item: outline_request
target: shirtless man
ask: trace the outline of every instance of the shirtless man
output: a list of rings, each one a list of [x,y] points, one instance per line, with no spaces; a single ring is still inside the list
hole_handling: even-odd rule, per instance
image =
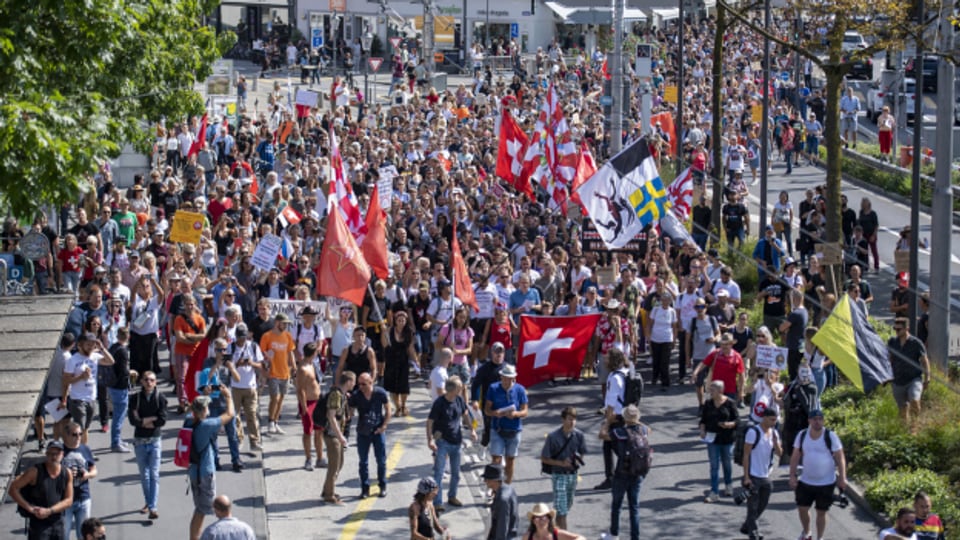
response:
[[[311,437],[317,449],[316,467],[323,467],[325,461],[322,457],[322,431],[314,428],[313,413],[317,403],[321,396],[321,389],[314,364],[318,348],[316,343],[308,343],[304,348],[303,354],[298,362],[295,380],[300,417],[303,429],[302,442],[306,460],[304,466],[307,471],[315,470],[312,458]]]

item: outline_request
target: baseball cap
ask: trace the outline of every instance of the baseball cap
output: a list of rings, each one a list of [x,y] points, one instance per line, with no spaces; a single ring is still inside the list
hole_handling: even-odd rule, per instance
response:
[[[821,417],[821,419],[824,415],[822,410],[820,409],[812,409],[808,414],[808,419],[816,418],[817,417]]]

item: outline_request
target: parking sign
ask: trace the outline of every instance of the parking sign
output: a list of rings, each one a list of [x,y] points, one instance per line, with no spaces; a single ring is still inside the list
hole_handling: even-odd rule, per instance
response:
[[[323,34],[321,28],[311,28],[311,46],[316,49],[323,47]]]

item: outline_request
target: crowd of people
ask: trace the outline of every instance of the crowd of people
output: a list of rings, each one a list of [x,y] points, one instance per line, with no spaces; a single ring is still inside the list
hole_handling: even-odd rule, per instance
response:
[[[838,379],[835,368],[810,340],[838,299],[828,291],[814,245],[823,239],[825,199],[820,188],[807,190],[795,211],[788,192],[781,193],[772,219],[752,255],[760,279],[756,290],[740,290],[731,266],[751,228],[744,174],[749,166],[756,182],[760,128],[752,115],[763,81],[760,38],[739,27],[729,31],[724,59],[723,138],[711,141],[712,19],[644,31],[643,39],[665,45],[653,65],[654,112],[675,112],[662,91],[676,82],[677,34],[681,34],[687,68],[678,138],[700,182],[692,214],[693,240],[679,243],[646,229],[635,251],[585,251],[579,234],[585,217],[552,209],[542,187],[533,201],[494,178],[500,109],[509,105],[523,128],[532,131],[545,93],[555,86],[574,136],[601,160],[610,156],[602,105],[602,55],[566,60],[557,43],[509,80],[478,69],[474,84],[437,92],[416,73],[408,86],[395,66],[390,103],[339,102],[336,80],[330,101],[300,115],[277,87],[267,112],[242,111],[235,126],[214,118],[201,138],[199,119],[159,128],[156,167],[123,189],[105,166],[80,204],[66,207],[58,231],[39,216],[31,228],[49,238],[49,254],[28,262],[19,252],[17,223],[4,224],[4,250],[21,258],[37,291],[65,290],[77,295],[41,404],[56,398],[70,414],[47,434],[38,408],[35,435],[47,454],[47,470],[31,469],[12,484],[11,495],[31,513],[31,537],[41,538],[49,528],[84,523],[91,510],[86,482],[97,474],[92,458],[58,471],[69,448],[85,448],[95,415],[117,453],[135,452],[143,486],[143,514],[158,520],[160,441],[164,429],[183,424],[193,429],[189,471],[195,508],[189,537],[200,538],[204,516],[215,514],[220,532],[244,529],[231,520],[229,499],[217,497],[215,477],[221,466],[217,433],[223,425],[233,472],[243,472],[240,446],[261,452],[264,434],[281,435],[293,426],[282,413],[284,399],[295,393],[307,470],[327,468],[320,500],[329,505],[344,504],[336,491],[351,430],[359,457],[360,497],[387,496],[386,440],[391,418],[410,416],[411,380],[427,379],[432,405],[424,423],[435,466],[419,483],[409,511],[411,539],[447,536],[441,516],[447,506],[457,507],[462,443],[477,438],[491,459],[483,473],[492,514],[489,538],[581,538],[568,518],[587,445],[573,406],[559,411],[562,424],[544,440],[539,456],[551,478],[552,505],[536,504],[522,524],[513,483],[515,459],[530,443],[521,437],[531,392],[517,383],[518,321],[525,314],[577,315],[603,313],[581,371],[602,393],[604,481],[595,488],[612,492],[609,538],[619,537],[621,504],[627,499],[631,540],[639,538],[639,493],[647,469],[629,458],[655,429],[642,423],[628,380],[652,370],[648,388],[690,385],[696,389],[700,435],[708,449],[710,480],[705,503],[734,495],[732,462],[736,437],[744,436],[742,485],[750,501],[742,532],[757,539],[776,457],[789,468],[804,540],[813,537],[809,509],[816,509],[816,539],[824,536],[827,510],[846,482],[842,442],[824,424],[818,396]],[[374,280],[361,306],[316,293],[333,173],[335,137],[349,184],[363,214],[385,175],[391,187],[385,211],[390,268],[388,277]],[[822,114],[819,103],[799,99],[803,89],[777,82],[771,161],[800,167],[800,151],[814,164]],[[841,292],[866,311],[875,300],[865,275],[878,267],[878,217],[865,198],[858,212],[843,208],[848,281]],[[922,336],[912,337],[898,316],[893,389],[906,418],[920,414],[920,396],[930,377]],[[462,250],[480,309],[466,309],[451,287],[454,233]],[[177,211],[204,215],[198,244],[178,243],[169,239]],[[283,238],[279,256],[266,268],[254,259],[261,239],[273,234]],[[782,366],[759,365],[757,347],[780,344],[790,351]],[[722,231],[710,230],[709,192],[723,190]],[[20,494],[39,482],[48,487],[49,507],[35,507]],[[743,302],[751,296],[763,303],[763,325],[752,329]],[[901,276],[890,310],[904,316],[906,277]],[[294,318],[274,310],[278,301],[301,301]],[[708,151],[720,143],[725,163],[711,165]],[[371,446],[376,460],[376,492],[368,471]],[[629,140],[649,132],[639,124],[624,135]],[[658,129],[651,140],[669,143],[672,135]],[[60,476],[75,477],[58,493]],[[202,538],[240,537],[213,531]],[[158,388],[164,378],[174,386],[169,393]],[[124,419],[135,429],[124,441]],[[628,113],[639,120],[637,98]]]

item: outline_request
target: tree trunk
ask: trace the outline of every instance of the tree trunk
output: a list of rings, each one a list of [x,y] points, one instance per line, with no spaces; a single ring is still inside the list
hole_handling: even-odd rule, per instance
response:
[[[841,197],[842,169],[842,152],[839,102],[841,97],[841,88],[843,81],[843,71],[837,63],[831,63],[822,67],[826,76],[825,99],[827,105],[825,122],[826,172],[826,243],[834,246],[843,241],[842,228]],[[842,263],[828,266],[827,273],[827,290],[839,296],[842,280]]]
[[[712,100],[711,107],[713,119],[711,130],[711,148],[713,165],[710,171],[710,182],[713,194],[712,201],[712,225],[713,233],[717,235],[717,243],[721,244],[721,207],[723,203],[724,174],[722,148],[722,121],[723,115],[721,95],[723,80],[723,55],[724,35],[727,28],[726,11],[722,4],[717,4],[717,10],[716,29],[713,50],[712,89]]]

